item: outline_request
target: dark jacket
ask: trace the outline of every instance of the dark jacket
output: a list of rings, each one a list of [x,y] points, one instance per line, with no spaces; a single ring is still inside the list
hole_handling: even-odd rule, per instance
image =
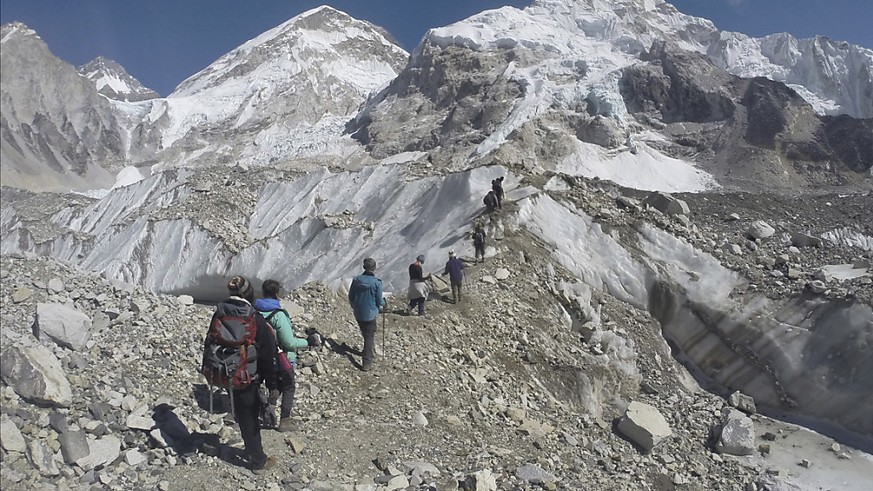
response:
[[[354,278],[350,287],[348,297],[351,305],[353,309],[356,320],[364,322],[375,320],[379,312],[379,308],[385,306],[385,301],[383,297],[382,282],[373,272],[365,271],[364,273]]]
[[[492,181],[492,188],[498,200],[503,198],[504,194],[504,190],[502,184],[502,178],[499,178]]]
[[[408,269],[409,273],[409,279],[412,281],[424,281],[423,276],[423,269],[420,264],[415,263],[411,263]]]
[[[487,235],[484,229],[478,228],[473,231],[472,237],[475,245],[480,245],[480,246],[485,244],[485,239]]]
[[[497,198],[494,192],[492,191],[488,193],[484,199],[485,204],[489,209],[496,208],[498,203]]]
[[[266,320],[245,300],[239,297],[231,297],[223,302],[216,305],[216,311],[210,324],[214,321],[216,316],[233,316],[244,317],[250,310],[254,315],[257,330],[254,344],[257,352],[257,372],[259,377],[271,391],[278,388],[275,368],[277,349],[276,341]]]
[[[455,283],[460,283],[463,279],[463,274],[464,264],[460,259],[456,258],[450,258],[447,262],[443,275],[448,274],[451,281]]]

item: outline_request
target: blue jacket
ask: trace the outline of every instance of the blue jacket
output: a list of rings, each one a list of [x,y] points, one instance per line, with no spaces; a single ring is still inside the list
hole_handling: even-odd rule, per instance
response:
[[[373,273],[366,272],[354,278],[349,290],[349,301],[353,309],[356,320],[361,321],[370,321],[375,320],[378,315],[380,306],[384,306],[385,302],[383,298],[382,281],[376,277]]]
[[[443,275],[448,274],[452,282],[459,283],[463,280],[463,274],[464,264],[460,259],[456,258],[450,258],[447,263]]]

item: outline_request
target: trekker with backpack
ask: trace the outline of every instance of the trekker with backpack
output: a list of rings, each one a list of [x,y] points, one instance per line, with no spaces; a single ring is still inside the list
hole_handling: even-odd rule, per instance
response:
[[[497,210],[502,210],[502,203],[504,195],[503,183],[504,177],[502,176],[492,181],[492,189],[495,195],[497,206]]]
[[[231,409],[240,431],[253,471],[259,475],[275,465],[275,459],[266,455],[263,448],[260,431],[259,412],[261,405],[259,394],[259,384],[263,380],[274,398],[278,396],[275,366],[277,347],[268,323],[253,307],[254,293],[250,282],[241,276],[234,276],[227,285],[230,295],[228,299],[216,305],[204,345],[203,364],[201,370],[210,386],[215,385],[228,389],[231,397]]]
[[[461,301],[461,290],[463,278],[463,273],[464,265],[462,261],[456,257],[453,250],[449,252],[449,259],[446,264],[443,276],[449,275],[452,293],[453,301],[455,304]]]
[[[490,214],[498,209],[498,201],[494,191],[493,190],[488,192],[483,201],[486,207],[487,212]]]
[[[353,309],[354,315],[362,334],[364,343],[362,361],[362,371],[372,371],[375,360],[375,335],[377,327],[376,319],[379,313],[383,311],[386,305],[383,295],[381,280],[375,276],[376,262],[373,258],[366,258],[363,262],[364,273],[354,278],[349,289],[348,299]]]
[[[409,302],[407,309],[407,315],[412,315],[413,308],[417,307],[418,315],[425,316],[425,308],[426,300],[430,290],[426,281],[430,279],[430,275],[424,276],[422,267],[426,258],[422,255],[418,255],[414,263],[410,264],[408,269],[409,273],[409,285],[407,295]]]
[[[273,328],[278,346],[277,363],[276,362],[278,388],[281,393],[280,421],[277,430],[281,432],[298,431],[290,416],[296,390],[296,378],[295,373],[297,357],[296,349],[321,345],[316,333],[305,338],[299,337],[295,334],[288,312],[282,308],[278,299],[278,294],[282,287],[278,281],[269,278],[262,285],[263,298],[256,300],[255,307]]]
[[[480,261],[480,256],[482,262],[484,262],[485,256],[485,244],[486,234],[482,225],[482,224],[477,222],[476,227],[472,235],[475,252],[475,259],[477,263]]]

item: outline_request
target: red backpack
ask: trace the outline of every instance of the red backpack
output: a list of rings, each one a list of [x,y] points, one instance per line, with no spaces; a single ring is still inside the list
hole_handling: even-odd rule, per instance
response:
[[[203,359],[201,370],[210,386],[217,386],[232,391],[246,388],[257,381],[257,351],[255,345],[257,330],[255,318],[257,311],[250,306],[238,306],[227,303],[216,305],[216,310],[206,336]]]

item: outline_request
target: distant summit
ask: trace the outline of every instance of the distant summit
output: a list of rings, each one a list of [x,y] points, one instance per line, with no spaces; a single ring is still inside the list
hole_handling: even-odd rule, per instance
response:
[[[77,68],[78,72],[86,78],[94,82],[99,93],[111,99],[128,102],[132,102],[153,99],[161,96],[157,92],[142,85],[137,79],[132,76],[119,64],[112,60],[99,56],[90,62]]]

